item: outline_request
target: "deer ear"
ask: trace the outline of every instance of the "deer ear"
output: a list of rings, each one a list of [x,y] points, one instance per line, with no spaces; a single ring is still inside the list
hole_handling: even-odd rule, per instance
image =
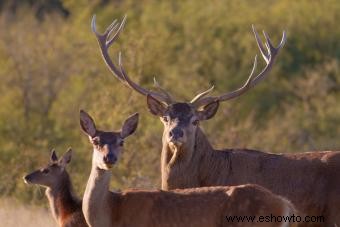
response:
[[[199,120],[201,121],[210,119],[211,118],[215,115],[218,109],[219,105],[219,100],[212,102],[206,105],[200,110],[197,111]]]
[[[130,116],[124,121],[121,132],[121,137],[124,138],[125,138],[134,133],[137,128],[138,125],[139,115],[140,114],[136,113]]]
[[[58,161],[57,155],[56,154],[55,149],[52,149],[51,153],[50,160],[52,163]]]
[[[147,105],[149,110],[153,115],[160,116],[164,116],[164,114],[167,108],[167,106],[150,95],[147,95]]]
[[[64,155],[60,158],[59,163],[64,169],[68,163],[70,163],[72,156],[72,150],[73,149],[69,148],[68,149]]]
[[[91,137],[94,137],[96,133],[96,128],[95,124],[93,120],[89,114],[82,110],[80,110],[80,123],[81,127],[85,133]]]

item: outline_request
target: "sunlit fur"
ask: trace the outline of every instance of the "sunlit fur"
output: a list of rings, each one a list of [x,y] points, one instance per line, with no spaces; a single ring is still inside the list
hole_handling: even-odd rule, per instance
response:
[[[104,158],[111,152],[116,157],[114,158],[118,159],[122,150],[122,146],[123,138],[121,138],[120,133],[114,132],[109,132],[97,131],[95,137],[89,137],[90,141],[93,145],[93,164],[97,166],[99,168],[107,170],[111,168],[114,163],[110,164],[106,163]]]
[[[233,149],[215,150],[211,145],[203,131],[199,126],[196,127],[189,123],[187,116],[196,117],[192,115],[194,111],[193,107],[189,112],[186,107],[176,109],[177,113],[173,114],[174,118],[168,120],[170,123],[164,123],[163,142],[161,159],[162,181],[162,189],[167,190],[179,188],[187,188],[207,186],[226,185],[235,185],[251,183],[260,185],[267,188],[276,194],[283,196],[291,201],[296,205],[298,210],[302,211],[306,215],[321,215],[325,217],[325,223],[317,223],[323,226],[330,226],[336,224],[340,226],[340,184],[338,180],[340,169],[340,152],[336,151],[315,152],[287,154],[272,154],[259,151],[244,149]],[[182,126],[186,136],[179,147],[174,146],[168,141],[169,131],[173,122]],[[168,110],[164,110],[164,117],[169,116]],[[180,119],[187,119],[184,123]]]
[[[102,136],[106,132],[98,131],[94,132],[95,124],[89,115],[82,114],[81,124],[88,124],[81,127],[86,130],[91,129],[85,132],[93,132],[90,138],[93,148],[93,159],[91,171],[84,195],[83,213],[88,224],[92,227],[175,227],[221,227],[223,226],[234,227],[241,225],[237,222],[226,222],[226,216],[241,215],[250,215],[254,216],[265,215],[285,215],[287,212],[297,214],[292,204],[288,201],[280,197],[261,187],[254,185],[244,185],[233,187],[212,187],[167,191],[128,190],[121,192],[113,192],[109,191],[109,187],[111,176],[111,171],[107,168],[102,168],[103,161],[103,156],[98,155],[101,151],[97,149],[98,143],[93,141],[98,137]],[[242,226],[247,227],[253,226],[258,227],[277,227],[278,223],[242,223]],[[121,138],[121,133],[109,133],[111,143]],[[109,143],[101,141],[102,145]]]
[[[60,227],[84,227],[88,226],[85,221],[82,211],[82,201],[74,194],[70,177],[65,168],[59,161],[55,161],[50,163],[46,166],[42,168],[31,173],[24,177],[25,182],[29,184],[35,184],[40,185],[46,187],[46,191],[45,193],[49,201],[51,211],[54,218]]]

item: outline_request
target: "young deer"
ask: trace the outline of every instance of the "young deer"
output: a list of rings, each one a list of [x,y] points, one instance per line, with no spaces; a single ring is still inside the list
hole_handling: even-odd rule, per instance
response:
[[[325,222],[316,224],[320,226],[340,226],[340,184],[338,180],[340,176],[340,152],[332,152],[328,151],[291,154],[274,154],[245,149],[230,149],[218,150],[214,149],[201,129],[198,123],[212,118],[217,111],[220,102],[236,98],[255,86],[268,75],[280,50],[284,45],[286,37],[284,32],[278,48],[273,46],[266,32],[264,46],[253,26],[253,30],[257,44],[266,64],[263,70],[256,76],[254,74],[257,62],[255,57],[254,66],[246,83],[240,88],[234,91],[217,96],[207,96],[213,88],[199,94],[189,102],[178,102],[154,81],[159,92],[150,91],[140,86],[131,80],[124,69],[119,54],[119,66],[115,66],[108,53],[108,49],[117,39],[125,23],[125,17],[119,26],[114,21],[102,35],[96,32],[95,17],[92,19],[92,29],[97,38],[104,61],[112,73],[125,85],[145,96],[147,100],[147,106],[152,114],[159,117],[164,126],[162,142],[161,166],[162,178],[162,189],[166,190],[178,188],[186,188],[204,186],[245,184],[249,183],[258,184],[267,188],[276,194],[286,197],[295,204],[298,210],[308,215],[324,216]]]
[[[52,150],[50,161],[48,165],[29,174],[24,177],[25,183],[30,184],[35,184],[40,185],[47,188],[45,193],[49,201],[51,211],[54,218],[60,227],[87,227],[87,225],[82,212],[82,201],[75,196],[73,191],[71,182],[70,177],[65,168],[67,164],[71,161],[72,151],[70,148],[62,157],[58,160],[57,156],[54,150]]]
[[[261,187],[253,185],[246,185],[230,187],[212,187],[167,191],[152,191],[134,190],[124,191],[120,193],[109,191],[109,184],[111,175],[110,168],[116,163],[121,151],[124,139],[136,130],[138,122],[138,114],[131,115],[124,123],[122,129],[118,132],[108,132],[97,130],[93,120],[86,112],[80,111],[80,123],[83,130],[88,136],[93,147],[92,166],[91,173],[86,188],[84,196],[83,211],[87,223],[92,227],[109,227],[130,226],[136,227],[140,226],[151,227],[169,227],[173,226],[180,227],[184,227],[193,226],[197,227],[238,226],[290,226],[294,226],[296,223],[282,222],[281,223],[275,222],[250,222],[238,223],[236,220],[227,222],[226,216],[253,216],[259,218],[259,216],[289,216],[294,214],[295,210],[290,202],[280,197]]]

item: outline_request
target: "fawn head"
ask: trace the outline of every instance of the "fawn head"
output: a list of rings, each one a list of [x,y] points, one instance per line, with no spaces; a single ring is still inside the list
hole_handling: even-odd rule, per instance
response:
[[[56,150],[52,150],[49,163],[45,166],[25,176],[24,179],[25,183],[30,184],[35,184],[51,188],[55,187],[61,183],[61,182],[67,175],[65,168],[68,163],[70,163],[72,154],[72,150],[70,147],[65,154],[59,159],[58,158],[55,151]]]
[[[138,125],[138,121],[139,115],[136,113],[128,117],[123,124],[121,130],[116,132],[112,131],[101,131],[96,129],[95,123],[91,116],[87,113],[81,109],[80,114],[80,124],[82,129],[88,136],[91,143],[93,147],[93,157],[92,162],[97,168],[105,170],[109,170],[116,162],[119,157],[123,147],[125,138],[134,133]]]

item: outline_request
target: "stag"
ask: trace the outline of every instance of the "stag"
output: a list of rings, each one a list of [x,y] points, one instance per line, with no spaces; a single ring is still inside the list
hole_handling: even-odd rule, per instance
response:
[[[313,224],[317,226],[327,226],[340,225],[340,184],[337,180],[340,172],[340,152],[325,151],[290,154],[276,154],[246,149],[229,149],[215,150],[200,127],[200,122],[210,119],[216,114],[220,103],[238,97],[253,88],[267,76],[286,40],[286,35],[285,31],[278,46],[274,47],[267,33],[263,32],[265,40],[264,45],[254,26],[252,28],[258,48],[266,64],[264,68],[256,75],[257,57],[255,56],[254,64],[249,76],[244,85],[233,91],[224,93],[218,96],[209,95],[213,87],[197,95],[189,102],[179,102],[173,99],[171,95],[156,82],[157,92],[142,87],[131,80],[123,66],[120,52],[118,65],[114,64],[109,55],[108,48],[118,39],[126,20],[125,16],[120,24],[115,21],[102,34],[97,32],[96,28],[95,17],[92,18],[92,29],[98,41],[103,59],[113,75],[125,85],[146,97],[147,106],[151,114],[159,117],[164,126],[162,141],[161,163],[162,189],[166,190],[178,188],[188,188],[205,186],[228,185],[236,185],[249,183],[261,185],[276,194],[286,197],[296,205],[297,209],[306,215],[319,215],[324,217],[325,222]],[[310,222],[305,224],[310,226]]]
[[[85,190],[83,210],[87,223],[92,227],[118,227],[122,226],[141,227],[207,227],[219,227],[226,226],[231,227],[235,226],[276,227],[296,226],[298,222],[277,220],[261,221],[261,216],[290,217],[297,214],[293,205],[287,200],[259,186],[250,184],[237,186],[206,187],[190,189],[181,189],[169,191],[149,190],[126,190],[122,192],[115,192],[109,191],[109,184],[111,176],[111,169],[117,162],[121,155],[124,139],[136,130],[138,123],[138,114],[131,115],[124,123],[121,130],[116,132],[98,130],[92,117],[84,111],[80,111],[80,126],[89,138],[93,149],[91,173]],[[235,217],[257,217],[252,221],[237,222],[226,218]]]

